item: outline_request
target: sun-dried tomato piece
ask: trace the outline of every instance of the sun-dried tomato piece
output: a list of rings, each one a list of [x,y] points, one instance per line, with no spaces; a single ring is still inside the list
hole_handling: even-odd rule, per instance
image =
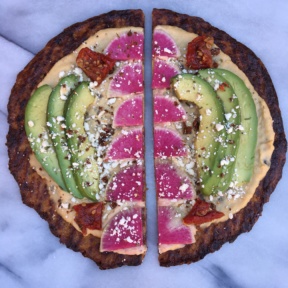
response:
[[[101,82],[105,79],[108,74],[112,72],[116,61],[110,58],[110,57],[100,53],[92,51],[92,50],[87,47],[85,47],[79,51],[76,61],[77,64],[92,81],[96,81],[98,84],[97,86],[101,84]]]
[[[220,218],[224,216],[224,213],[218,211],[213,208],[211,203],[206,202],[198,198],[197,198],[195,203],[194,205],[188,214],[183,218],[183,222],[186,224],[192,224],[199,225]]]
[[[83,234],[86,235],[87,233],[87,229],[95,230],[93,229],[101,230],[102,228],[102,218],[103,202],[99,202],[97,203],[84,203],[77,205],[73,206],[73,208],[76,212],[76,215],[74,219],[75,221],[79,226]]]
[[[213,37],[199,36],[188,43],[188,45],[186,57],[187,67],[191,69],[198,70],[198,69],[211,68],[213,67],[213,63],[211,49],[214,42]]]
[[[228,85],[230,84],[228,84],[224,82],[220,84],[218,90],[223,91],[225,91],[225,88],[230,86]]]

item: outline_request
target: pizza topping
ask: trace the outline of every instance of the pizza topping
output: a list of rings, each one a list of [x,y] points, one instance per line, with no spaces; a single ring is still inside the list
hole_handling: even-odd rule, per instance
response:
[[[140,33],[129,30],[128,32],[117,36],[107,47],[104,52],[104,53],[109,55],[110,58],[120,61],[127,60],[139,60],[143,59],[143,49],[144,37],[143,33]]]
[[[108,201],[113,201],[115,202],[119,200],[122,201],[142,201],[143,199],[144,188],[143,167],[139,165],[132,165],[125,168],[121,170],[114,176],[112,178],[109,182],[106,193],[106,197]]]
[[[87,233],[87,229],[95,230],[93,229],[101,230],[102,228],[102,220],[103,202],[98,202],[100,203],[84,203],[77,205],[73,206],[73,208],[76,212],[75,221],[79,226],[83,234],[86,235]]]
[[[180,135],[175,131],[170,129],[157,127],[154,130],[154,156],[155,158],[159,157],[163,158],[175,156],[186,156],[187,154],[187,150]]]
[[[193,198],[194,190],[191,182],[187,176],[176,169],[172,164],[168,163],[156,163],[155,167],[156,181],[156,188],[158,196],[158,199],[188,199],[188,200]]]
[[[175,58],[179,57],[180,53],[178,48],[174,40],[168,34],[161,30],[156,30],[154,31],[153,40],[153,57],[161,57],[165,58],[167,57],[171,58],[171,57]]]
[[[115,215],[109,222],[105,227],[101,239],[101,245],[100,250],[101,252],[108,251],[114,251],[136,247],[143,245],[143,234],[142,211],[142,207],[131,206],[133,207],[126,207]]]
[[[176,122],[180,122],[185,121],[186,117],[186,113],[182,106],[179,103],[177,99],[176,101],[171,97],[158,96],[154,96],[154,123]]]
[[[106,160],[111,160],[134,159],[143,159],[143,132],[142,128],[138,128],[136,129],[132,129],[128,130],[127,128],[127,133],[124,134],[122,133],[112,141],[108,149],[106,157]]]
[[[189,226],[184,225],[181,220],[182,214],[181,208],[179,208],[172,206],[158,206],[158,220],[159,246],[163,245],[180,244],[192,244],[195,240],[193,234]]]
[[[193,224],[198,225],[215,220],[216,219],[223,217],[225,214],[214,209],[214,208],[211,203],[206,202],[198,198],[197,198],[195,203],[194,205],[188,214],[183,218],[183,222],[186,224]]]
[[[107,56],[103,54],[96,52],[93,51],[87,47],[86,47],[82,49],[81,49],[77,57],[76,62],[77,64],[91,80],[95,82],[96,81],[98,85],[100,85],[102,81],[106,78],[108,74],[112,72],[116,61]]]
[[[153,63],[153,67],[152,88],[155,89],[160,89],[169,88],[170,86],[170,79],[174,76],[180,73],[180,68],[171,62],[167,62],[159,59],[155,59]]]
[[[143,95],[139,95],[125,101],[121,104],[115,112],[114,118],[113,121],[113,125],[114,127],[125,126],[142,126],[143,124]]]
[[[188,43],[188,46],[186,58],[188,68],[196,70],[201,69],[208,68],[212,68],[213,66],[213,61],[212,56],[211,49],[214,43],[213,37],[199,36]]]
[[[142,62],[137,61],[137,62],[130,63],[126,64],[119,68],[119,69],[115,74],[111,80],[107,93],[108,97],[121,97],[129,95],[136,93],[144,93],[143,76]]]

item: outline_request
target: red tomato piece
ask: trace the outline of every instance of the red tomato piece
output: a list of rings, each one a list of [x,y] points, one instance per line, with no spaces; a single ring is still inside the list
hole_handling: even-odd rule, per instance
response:
[[[73,208],[76,212],[75,221],[79,226],[83,234],[86,235],[87,233],[87,229],[95,230],[93,229],[101,230],[102,228],[102,218],[103,202],[99,202],[97,203],[84,203],[77,205],[73,206]]]
[[[218,211],[213,208],[211,204],[202,200],[198,198],[197,197],[196,202],[188,214],[183,218],[183,222],[186,224],[192,224],[199,225],[220,218],[224,216],[224,213]]]
[[[196,70],[207,68],[212,68],[213,64],[211,49],[213,44],[213,38],[204,36],[198,36],[190,42],[188,44],[187,52],[186,57],[186,61],[188,68]]]
[[[225,88],[230,86],[226,83],[224,82],[219,85],[219,90],[221,91],[225,91]]]
[[[105,79],[108,74],[112,72],[116,61],[110,58],[110,57],[100,53],[92,51],[92,50],[87,47],[85,47],[79,51],[76,61],[77,64],[92,81],[96,81],[99,86],[104,79]]]

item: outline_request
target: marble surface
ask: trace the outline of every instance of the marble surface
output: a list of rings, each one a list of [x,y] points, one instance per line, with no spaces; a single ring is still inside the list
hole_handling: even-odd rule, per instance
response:
[[[142,1],[88,1],[60,0],[56,1],[18,0],[0,0],[0,84],[1,90],[0,113],[0,169],[0,287],[5,288],[16,287],[134,287],[138,285],[144,287],[288,287],[288,231],[287,227],[288,211],[287,207],[288,199],[287,189],[288,183],[286,164],[282,179],[271,198],[269,203],[265,205],[263,214],[250,233],[243,234],[232,244],[225,244],[221,250],[208,256],[203,260],[194,264],[168,268],[159,267],[157,257],[155,211],[155,195],[152,171],[152,162],[151,155],[146,155],[148,169],[147,182],[149,190],[147,194],[148,200],[148,242],[149,250],[142,265],[137,267],[124,267],[108,271],[102,271],[91,261],[61,245],[58,239],[50,233],[47,223],[39,217],[35,211],[22,204],[18,187],[7,168],[8,159],[5,138],[8,130],[6,105],[17,74],[47,42],[51,38],[73,23],[115,9],[142,8],[146,15],[146,31],[148,38],[151,28],[151,12],[153,7],[170,9],[183,13],[199,16],[228,33],[251,48],[262,60],[268,69],[277,91],[287,132],[288,116],[286,112],[288,105],[287,89],[288,45],[288,22],[287,18],[288,4],[286,0],[278,0],[230,1],[226,0],[210,1],[195,0],[191,1]],[[151,135],[151,101],[147,100],[147,109],[146,113],[147,135]],[[146,83],[150,83],[150,70],[145,70]],[[148,153],[152,143],[147,136],[146,142]],[[152,50],[146,41],[146,53]]]

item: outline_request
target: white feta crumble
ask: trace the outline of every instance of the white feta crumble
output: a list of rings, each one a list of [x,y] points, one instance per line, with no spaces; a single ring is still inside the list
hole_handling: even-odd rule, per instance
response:
[[[172,54],[172,51],[169,49],[165,47],[164,50],[164,52],[171,54]]]
[[[133,241],[130,237],[129,235],[125,240],[129,243],[133,243]]]
[[[212,111],[210,109],[206,109],[206,115],[209,116],[211,115]]]
[[[59,74],[59,78],[61,78],[65,76],[65,72],[63,71],[62,70]]]
[[[227,113],[226,112],[225,117],[227,121],[231,118],[232,114],[231,113]]]
[[[189,187],[189,185],[185,183],[183,184],[179,187],[179,189],[183,194]]]
[[[34,122],[31,120],[28,121],[28,126],[30,127],[34,127]]]
[[[110,98],[107,102],[108,105],[114,104],[116,102],[116,98]]]
[[[224,129],[224,125],[220,124],[222,123],[217,123],[215,126],[216,130],[219,131],[223,130]]]

